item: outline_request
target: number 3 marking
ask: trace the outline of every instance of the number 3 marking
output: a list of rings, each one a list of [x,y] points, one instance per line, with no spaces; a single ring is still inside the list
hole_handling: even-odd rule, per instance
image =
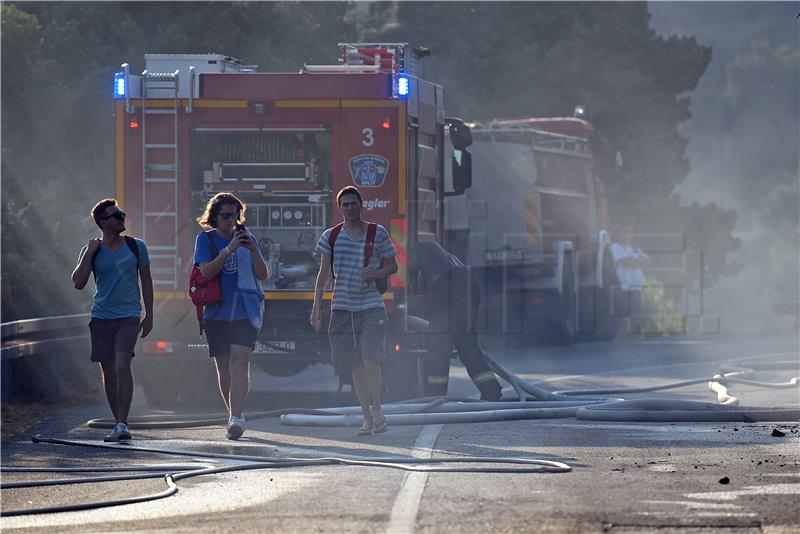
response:
[[[363,146],[368,147],[372,146],[374,143],[373,129],[369,128],[362,129],[362,133],[366,137],[361,142]]]

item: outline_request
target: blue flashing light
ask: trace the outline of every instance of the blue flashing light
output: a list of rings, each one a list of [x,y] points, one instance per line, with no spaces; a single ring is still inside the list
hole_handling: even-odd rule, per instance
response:
[[[407,75],[403,74],[399,74],[397,78],[397,95],[400,97],[407,97],[409,94],[409,79]]]
[[[126,81],[125,76],[123,72],[119,72],[115,74],[114,83],[114,98],[125,98],[127,91]]]

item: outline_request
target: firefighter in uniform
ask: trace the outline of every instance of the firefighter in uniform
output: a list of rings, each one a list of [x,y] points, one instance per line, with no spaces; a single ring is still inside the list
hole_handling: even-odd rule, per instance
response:
[[[426,316],[429,322],[428,338],[430,351],[427,363],[427,373],[426,394],[444,396],[447,392],[449,377],[450,358],[453,344],[471,379],[480,391],[482,400],[497,401],[501,396],[501,386],[485,360],[485,356],[478,343],[474,327],[480,302],[480,291],[476,280],[455,255],[451,254],[433,240],[417,243],[411,250],[410,267],[419,271],[428,289],[427,294],[429,298]]]

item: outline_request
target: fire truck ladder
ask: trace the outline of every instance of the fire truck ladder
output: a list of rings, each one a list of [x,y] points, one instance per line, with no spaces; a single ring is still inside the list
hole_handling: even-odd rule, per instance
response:
[[[151,269],[154,285],[178,288],[179,257],[178,252],[178,184],[179,162],[178,142],[179,70],[172,73],[149,73],[145,70],[142,74],[142,166],[143,172],[142,203],[144,215],[142,238],[147,242],[150,251]],[[160,98],[159,106],[152,102],[148,108],[148,99]],[[171,100],[173,104],[164,106],[162,102]]]

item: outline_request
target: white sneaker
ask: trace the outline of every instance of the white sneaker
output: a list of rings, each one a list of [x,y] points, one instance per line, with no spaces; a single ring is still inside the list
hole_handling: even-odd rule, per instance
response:
[[[240,417],[234,416],[230,416],[229,421],[226,438],[232,440],[236,440],[241,437],[241,436],[245,430],[245,420],[243,415]]]
[[[122,422],[118,422],[111,433],[107,436],[103,438],[105,442],[112,442],[127,441],[133,439],[128,429],[127,424]]]

